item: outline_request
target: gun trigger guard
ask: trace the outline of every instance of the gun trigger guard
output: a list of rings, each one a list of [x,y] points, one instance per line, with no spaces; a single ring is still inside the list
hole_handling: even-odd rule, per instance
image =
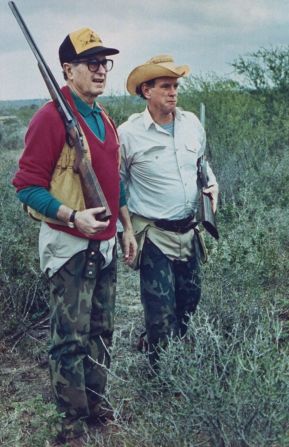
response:
[[[73,167],[74,174],[75,173],[79,173],[79,169],[80,161],[79,157],[77,157],[74,162]]]
[[[66,140],[70,148],[71,146],[71,149],[74,145],[74,140],[70,135],[67,131],[67,133]]]

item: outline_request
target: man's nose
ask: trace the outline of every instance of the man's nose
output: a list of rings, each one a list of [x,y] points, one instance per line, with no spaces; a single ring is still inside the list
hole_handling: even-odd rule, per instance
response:
[[[101,64],[100,64],[98,69],[97,72],[97,73],[106,74],[106,70],[104,66]]]
[[[177,88],[173,86],[172,85],[169,91],[169,94],[175,96],[177,95]]]

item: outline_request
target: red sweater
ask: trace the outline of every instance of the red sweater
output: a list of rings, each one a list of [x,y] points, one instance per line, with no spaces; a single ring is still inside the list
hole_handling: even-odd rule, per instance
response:
[[[66,139],[65,128],[62,119],[53,102],[50,102],[45,105],[35,114],[30,123],[25,138],[25,147],[19,162],[19,168],[13,180],[13,184],[18,191],[30,186],[40,186],[49,189],[52,176],[57,162],[63,149]],[[119,184],[120,180],[119,175],[118,161],[119,155],[119,146],[114,125],[109,121],[106,115],[102,112],[102,116],[105,127],[105,142],[100,141],[90,129],[76,109],[68,87],[63,87],[62,91],[72,108],[74,113],[82,128],[90,148],[92,166],[100,183],[112,213],[109,226],[104,231],[96,233],[91,239],[106,240],[114,236],[116,231],[116,221],[118,216],[119,204]],[[76,236],[86,238],[85,236],[76,229],[71,229],[65,226],[53,224],[49,224],[52,228],[69,233]]]

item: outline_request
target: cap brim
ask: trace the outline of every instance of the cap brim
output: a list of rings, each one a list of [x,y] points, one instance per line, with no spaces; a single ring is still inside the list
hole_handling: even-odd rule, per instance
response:
[[[114,55],[119,53],[119,50],[112,48],[110,48],[99,46],[87,50],[78,54],[78,56],[74,59],[82,59],[83,57],[97,55],[97,54],[101,54],[106,56],[110,55]]]

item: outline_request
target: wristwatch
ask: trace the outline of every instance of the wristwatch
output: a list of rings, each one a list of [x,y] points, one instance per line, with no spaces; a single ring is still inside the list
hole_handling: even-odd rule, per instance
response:
[[[69,228],[75,228],[75,217],[77,210],[73,210],[70,216],[67,224]]]

